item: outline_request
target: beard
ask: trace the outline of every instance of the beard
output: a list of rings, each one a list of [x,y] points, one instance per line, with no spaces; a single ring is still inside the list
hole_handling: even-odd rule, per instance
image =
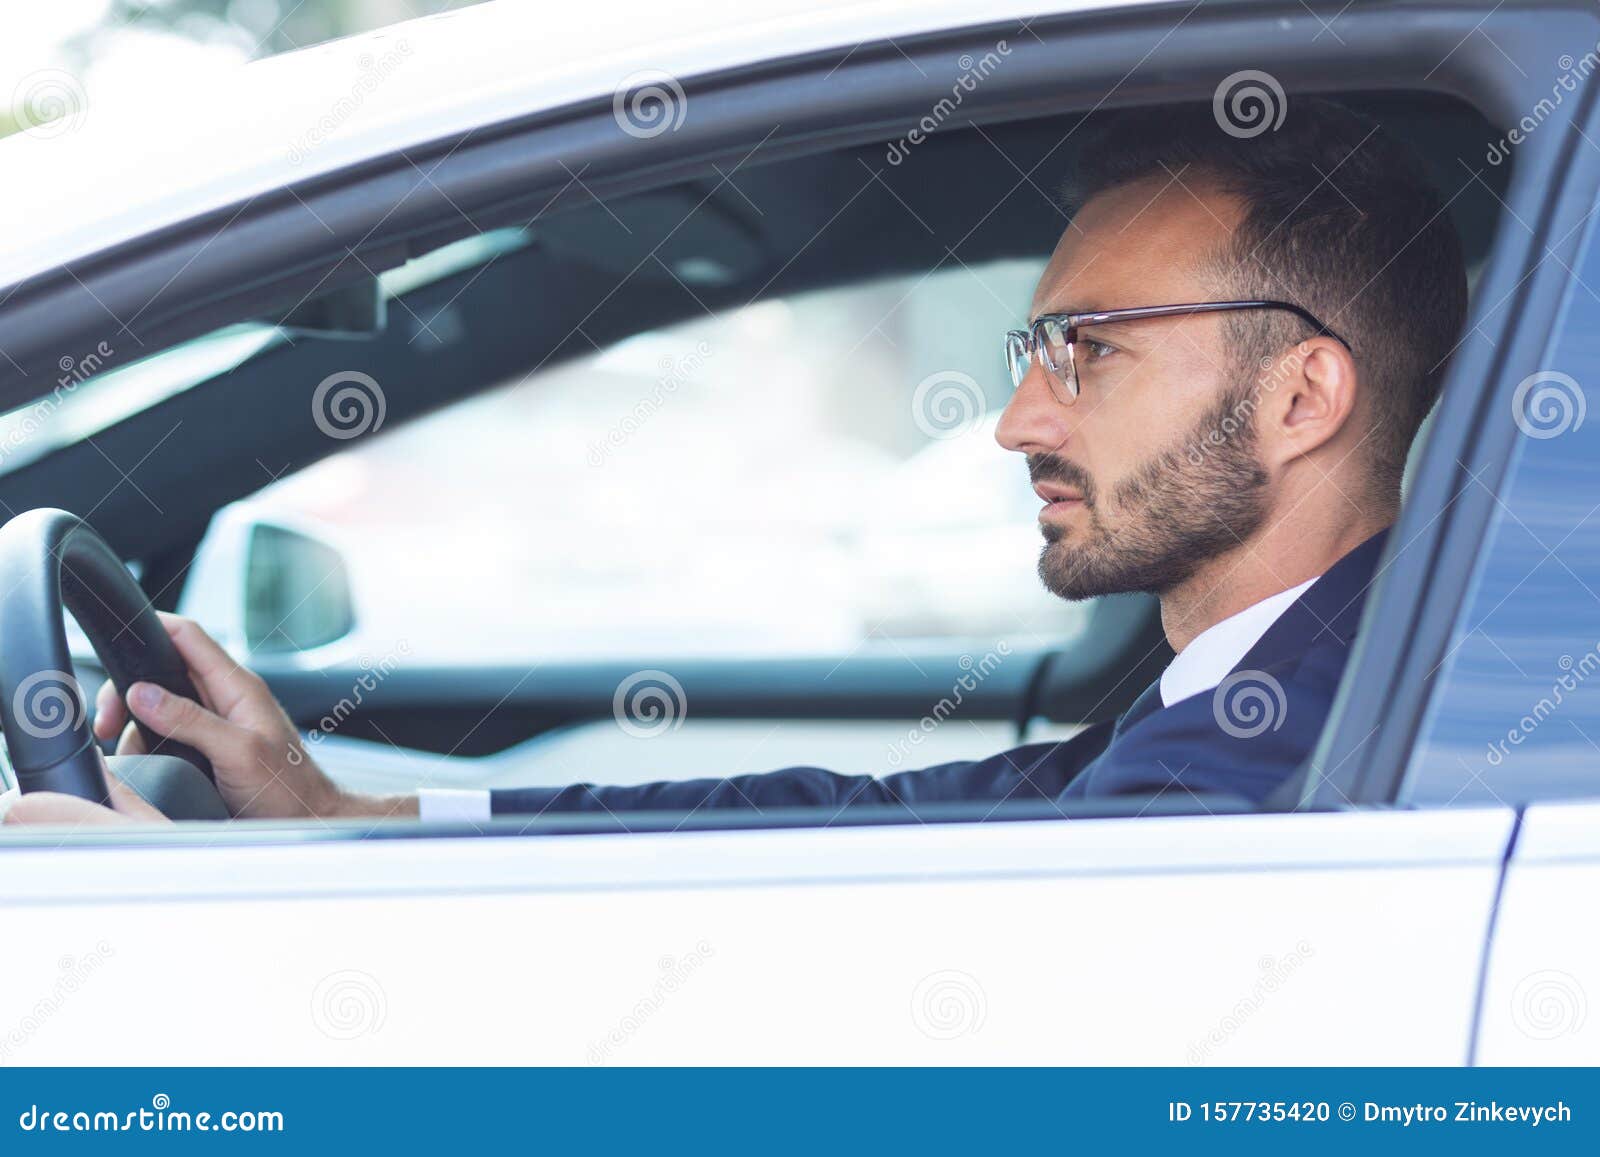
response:
[[[1202,565],[1247,541],[1266,520],[1268,475],[1256,455],[1253,415],[1248,408],[1253,386],[1229,392],[1176,447],[1158,454],[1112,488],[1111,500],[1120,515],[1114,527],[1106,523],[1093,480],[1078,465],[1050,453],[1027,458],[1032,481],[1052,481],[1076,487],[1082,494],[1088,529],[1041,523],[1045,541],[1037,566],[1042,583],[1051,593],[1071,601],[1124,592],[1164,594],[1190,579]]]

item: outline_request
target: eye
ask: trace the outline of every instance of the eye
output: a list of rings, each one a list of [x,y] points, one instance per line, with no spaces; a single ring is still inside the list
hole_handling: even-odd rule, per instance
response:
[[[1085,337],[1080,339],[1079,343],[1082,355],[1093,361],[1102,360],[1116,351],[1116,347],[1109,345],[1104,342]]]

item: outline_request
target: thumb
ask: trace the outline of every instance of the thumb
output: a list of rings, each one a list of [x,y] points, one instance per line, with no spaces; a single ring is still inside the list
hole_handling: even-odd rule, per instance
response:
[[[175,695],[152,683],[140,682],[129,687],[127,697],[128,707],[134,716],[159,735],[185,743],[200,751],[214,764],[225,761],[227,753],[238,746],[239,729],[193,700]]]

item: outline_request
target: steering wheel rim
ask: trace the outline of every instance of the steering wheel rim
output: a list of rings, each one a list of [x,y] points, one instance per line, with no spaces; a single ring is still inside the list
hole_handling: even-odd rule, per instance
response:
[[[79,517],[61,509],[39,508],[16,516],[0,528],[0,720],[20,792],[57,791],[107,805],[109,800],[102,755],[94,739],[81,689],[73,673],[62,613],[69,610],[84,631],[120,696],[135,682],[151,682],[175,694],[199,701],[186,667],[146,595],[105,540]],[[159,736],[135,720],[150,754],[174,756],[197,768],[215,786],[214,772],[206,758],[187,745]]]

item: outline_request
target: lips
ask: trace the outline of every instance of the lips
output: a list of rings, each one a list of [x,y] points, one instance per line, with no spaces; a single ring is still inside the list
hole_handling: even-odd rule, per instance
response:
[[[1083,499],[1082,492],[1076,488],[1057,483],[1045,482],[1038,482],[1033,485],[1033,489],[1037,496],[1048,505],[1055,505],[1065,503],[1081,503]]]

